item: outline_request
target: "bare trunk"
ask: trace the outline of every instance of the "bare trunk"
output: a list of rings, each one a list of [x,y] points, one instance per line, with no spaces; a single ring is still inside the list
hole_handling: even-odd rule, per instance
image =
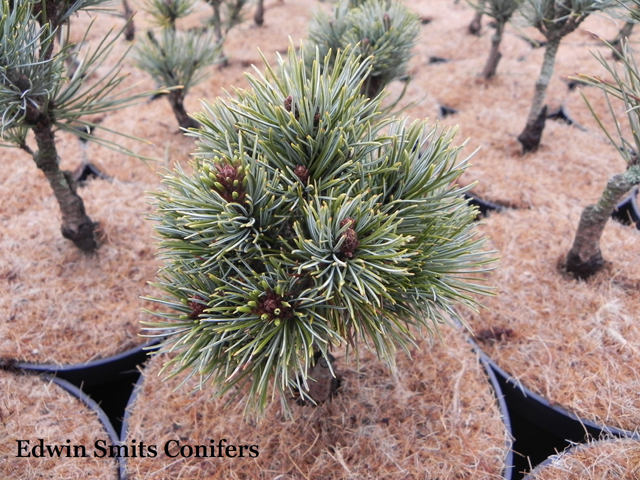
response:
[[[135,37],[135,27],[133,19],[133,12],[130,7],[127,0],[123,0],[123,16],[127,22],[124,33],[126,41],[133,41]]]
[[[254,17],[254,21],[256,25],[261,26],[264,22],[264,0],[257,0],[256,12],[255,13]]]
[[[612,47],[620,54],[622,54],[623,45],[628,39],[632,32],[635,22],[627,22],[621,29],[618,34],[614,40],[610,42]],[[613,58],[617,60],[619,57],[614,51]]]
[[[33,155],[38,168],[42,171],[49,182],[60,208],[62,216],[61,232],[64,237],[74,242],[75,245],[83,251],[91,253],[97,249],[97,244],[94,236],[94,232],[97,225],[86,214],[82,199],[76,192],[75,183],[70,172],[60,170],[57,155],[54,136],[50,122],[46,119],[37,124],[33,129],[38,146],[38,151]]]
[[[221,8],[220,9],[222,0],[208,0],[213,9],[213,14],[212,21],[214,29],[218,43],[222,43],[223,39],[222,21]],[[226,68],[229,64],[229,59],[225,54],[221,46],[220,55],[220,59],[218,65],[220,69]]]
[[[504,30],[504,24],[497,22],[495,28],[495,32],[492,38],[491,48],[489,57],[485,65],[482,75],[487,80],[495,76],[498,64],[502,56],[499,50]]]
[[[362,86],[362,93],[367,97],[371,99],[375,98],[383,89],[385,87],[385,83],[383,77],[379,75],[375,76],[369,75],[365,80]]]
[[[468,27],[468,32],[471,34],[475,35],[479,35],[479,34],[481,30],[481,21],[483,14],[481,11],[476,11],[474,16]]]
[[[183,94],[185,93],[181,90],[172,90],[168,95],[169,101],[175,116],[179,123],[180,127],[187,129],[188,128],[199,128],[200,124],[189,116],[186,111],[183,103],[184,99]]]
[[[541,115],[548,86],[554,71],[555,60],[560,41],[560,37],[549,41],[546,47],[543,63],[540,74],[536,82],[534,94],[531,107],[525,128],[518,138],[525,152],[537,150],[544,127],[544,121],[541,121]],[[532,132],[537,129],[539,130],[539,134],[535,136],[538,139],[532,144],[527,144],[526,140],[534,136]]]
[[[640,184],[640,166],[632,166],[624,173],[616,175],[609,180],[605,189],[597,204],[588,206],[583,210],[576,233],[573,245],[566,258],[566,270],[578,278],[586,279],[596,273],[603,267],[604,263],[599,244],[600,239],[605,226],[616,206],[627,193],[636,185]]]
[[[221,41],[223,36],[222,31],[222,23],[220,7],[220,0],[213,0],[210,2],[214,11],[212,20],[214,25],[214,28],[217,40],[219,42]]]
[[[314,364],[310,369],[308,373],[308,384],[309,388],[306,393],[313,401],[316,406],[324,403],[330,399],[336,392],[340,384],[340,376],[334,377],[331,371],[336,367],[334,366],[335,358],[329,354],[329,359],[331,366],[319,351],[314,354]],[[302,401],[301,404],[306,404],[307,402]]]

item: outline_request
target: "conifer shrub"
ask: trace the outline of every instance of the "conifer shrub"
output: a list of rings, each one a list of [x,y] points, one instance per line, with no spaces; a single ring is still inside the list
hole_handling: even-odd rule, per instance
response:
[[[304,48],[297,57],[293,46],[275,69],[267,64],[264,72],[246,76],[251,88],[235,90],[237,96],[204,103],[204,111],[194,115],[203,127],[188,133],[198,141],[192,173],[178,168],[164,177],[165,189],[155,194],[155,221],[164,263],[155,285],[165,293],[154,300],[169,311],[155,312],[162,320],[145,325],[150,334],[167,335],[160,352],[175,352],[164,368],[174,375],[184,372],[202,377],[201,385],[211,382],[215,396],[246,385],[248,411],[261,411],[274,393],[284,399],[296,394],[302,402],[317,403],[328,397],[311,371],[319,362],[336,374],[330,351],[345,344],[356,352],[364,346],[375,350],[380,358],[392,364],[397,347],[408,349],[416,335],[433,332],[456,315],[453,305],[460,304],[475,308],[471,293],[489,293],[487,288],[477,284],[473,273],[490,269],[491,255],[482,250],[484,239],[476,238],[473,228],[477,211],[462,198],[466,189],[454,183],[468,166],[467,159],[458,161],[459,147],[453,145],[455,131],[417,121],[383,119],[379,112],[381,96],[369,100],[360,89],[371,67],[371,60],[363,60],[351,49],[332,54],[332,68],[317,56],[310,70],[305,69]]]
[[[145,38],[140,39],[133,53],[134,62],[136,67],[148,73],[158,85],[171,88],[168,94],[168,98],[175,116],[181,128],[197,128],[199,124],[188,115],[184,106],[184,100],[191,88],[201,82],[206,78],[208,68],[221,60],[222,44],[215,39],[213,32],[206,30],[197,30],[181,31],[174,27],[162,28],[158,37],[149,29]]]
[[[181,18],[186,17],[195,11],[196,7],[195,0],[148,0],[142,8],[150,17],[154,25],[163,28],[176,29],[176,22]]]
[[[307,59],[313,62],[315,48],[319,48],[321,60],[327,58],[330,66],[334,57],[325,55],[330,51],[335,52],[349,45],[358,45],[357,50],[364,59],[369,56],[373,58],[370,70],[362,86],[364,93],[371,98],[380,93],[391,81],[406,75],[408,63],[411,57],[411,52],[416,43],[420,28],[420,20],[418,15],[412,12],[399,0],[368,0],[364,1],[342,0],[335,6],[332,17],[320,11],[314,17],[310,25]]]

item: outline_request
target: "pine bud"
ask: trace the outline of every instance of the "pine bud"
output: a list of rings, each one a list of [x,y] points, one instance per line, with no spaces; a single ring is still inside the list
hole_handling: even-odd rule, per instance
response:
[[[289,112],[293,112],[296,119],[297,121],[299,118],[299,114],[297,106],[293,106],[293,97],[289,94],[284,101],[284,108]]]
[[[276,325],[282,320],[286,320],[290,318],[294,315],[289,303],[282,301],[282,295],[270,290],[268,290],[265,295],[260,298],[257,302],[257,306],[253,309],[253,313],[260,315],[261,320],[266,321],[276,321]]]
[[[298,165],[295,169],[294,172],[301,182],[306,185],[309,177],[309,171],[306,167],[302,165]]]
[[[355,252],[359,244],[357,232],[354,230],[355,220],[349,217],[347,217],[340,222],[340,226],[344,227],[348,225],[347,229],[340,236],[344,239],[342,244],[340,248],[340,252],[347,258],[353,258]]]
[[[213,187],[220,195],[224,199],[228,202],[242,203],[245,198],[245,182],[244,169],[223,161],[215,165],[217,172],[215,175],[216,182],[214,182]]]
[[[285,99],[284,104],[285,109],[289,112],[291,112],[292,107],[292,103],[293,99],[291,95],[290,95]]]
[[[191,310],[191,315],[190,313],[189,318],[195,320],[199,318],[201,314],[203,314],[206,307],[207,306],[198,301],[202,299],[195,297],[191,297],[191,298],[188,304]]]

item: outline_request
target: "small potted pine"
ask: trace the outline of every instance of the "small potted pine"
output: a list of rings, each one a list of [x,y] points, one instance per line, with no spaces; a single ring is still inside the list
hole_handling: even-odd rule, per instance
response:
[[[554,71],[556,56],[562,39],[576,30],[589,15],[596,14],[621,5],[617,0],[523,0],[521,12],[527,24],[536,28],[547,40],[544,57],[539,76],[536,81],[531,105],[525,127],[518,137],[524,153],[536,151],[539,147],[547,116],[547,109],[544,103],[548,86]]]
[[[161,29],[157,37],[153,30],[148,30],[146,36],[140,39],[133,52],[134,62],[136,67],[150,74],[158,86],[172,87],[167,97],[179,126],[184,129],[199,126],[188,114],[184,105],[185,98],[191,88],[206,79],[207,68],[222,60],[222,39],[216,40],[214,32],[210,30],[192,30],[182,31],[176,28],[176,21],[191,12],[193,2],[178,0],[169,2],[160,1],[151,3],[148,8],[156,23]]]
[[[501,269],[495,272],[494,281],[499,290],[499,296],[487,300],[488,311],[467,318],[483,348],[496,363],[501,376],[518,392],[523,391],[533,402],[521,399],[526,413],[539,412],[535,422],[564,438],[583,442],[585,434],[597,435],[602,431],[617,435],[629,435],[640,426],[640,402],[627,392],[634,391],[637,378],[634,364],[640,339],[640,330],[634,320],[640,299],[637,294],[639,276],[637,266],[639,231],[635,229],[609,220],[616,205],[640,180],[640,170],[636,154],[640,145],[637,133],[639,88],[637,65],[630,50],[626,48],[620,56],[622,73],[599,54],[599,59],[611,75],[606,78],[581,75],[579,78],[603,90],[613,113],[615,99],[621,99],[627,117],[625,122],[614,116],[615,134],[605,131],[611,142],[627,163],[627,169],[606,181],[600,199],[584,209],[576,203],[554,209],[544,208],[507,212],[489,218],[485,226],[495,247],[501,250]]]
[[[368,57],[372,57],[372,65],[363,84],[363,92],[371,98],[375,97],[392,81],[406,75],[412,49],[417,42],[420,24],[419,16],[412,12],[399,0],[366,0],[362,1],[342,0],[335,6],[332,17],[320,10],[314,17],[309,27],[308,58],[313,60],[316,47],[320,52],[320,58],[323,62],[326,57],[330,65],[333,60],[331,56],[325,55],[330,51],[335,52],[339,49],[343,49],[348,45],[357,45],[363,60]]]
[[[142,220],[123,220],[123,210],[134,204],[143,211],[141,191],[135,185],[103,181],[101,186],[83,188],[83,194],[94,200],[85,208],[79,185],[68,165],[74,154],[69,144],[78,148],[77,134],[84,140],[112,148],[119,154],[132,153],[111,135],[115,133],[100,121],[116,110],[144,100],[150,92],[134,93],[125,74],[119,71],[123,57],[115,59],[110,55],[124,27],[96,39],[89,28],[90,16],[73,16],[81,6],[97,8],[101,2],[58,2],[4,1],[0,21],[0,65],[2,72],[0,98],[2,147],[16,147],[4,150],[3,159],[6,175],[2,185],[3,229],[0,251],[0,280],[5,297],[0,325],[0,363],[29,362],[29,367],[58,371],[61,365],[76,365],[75,371],[83,371],[87,362],[122,354],[142,343],[137,334],[140,314],[121,315],[122,303],[140,301],[133,292],[146,288],[140,272],[146,268],[157,269],[149,241],[136,240],[127,228],[138,229],[146,227]],[[96,374],[73,381],[97,380]],[[56,228],[57,211],[62,219]],[[81,40],[73,42],[79,30]],[[89,213],[99,211],[97,218]]]
[[[481,74],[484,79],[487,80],[495,76],[499,62],[502,56],[500,52],[500,46],[503,37],[505,26],[520,7],[522,0],[482,0],[477,3],[471,4],[476,10],[479,15],[485,15],[493,19],[493,27],[495,31],[491,40],[491,48],[489,56]]]
[[[333,66],[321,68],[318,56],[309,71],[305,67],[304,48],[298,57],[292,46],[286,59],[257,76],[247,75],[251,90],[236,90],[237,97],[204,104],[204,112],[196,115],[203,128],[189,132],[199,143],[191,174],[179,169],[165,175],[166,189],[157,193],[155,222],[165,263],[156,282],[165,295],[154,300],[169,310],[157,313],[163,320],[147,325],[148,332],[167,336],[158,355],[151,359],[139,394],[129,410],[127,439],[155,438],[159,445],[157,458],[128,458],[128,478],[138,479],[160,469],[165,476],[203,474],[257,478],[280,475],[313,478],[351,478],[364,474],[379,478],[402,475],[445,477],[454,472],[477,478],[498,478],[504,469],[509,440],[477,358],[461,332],[450,326],[454,304],[476,307],[469,294],[488,292],[468,276],[491,267],[492,257],[474,233],[475,209],[468,206],[455,182],[467,165],[452,143],[454,132],[420,121],[386,120],[379,115],[381,95],[369,100],[360,90],[371,66],[350,49],[332,54]],[[428,332],[439,334],[444,344],[421,337]],[[398,367],[389,371],[380,360]]]
[[[249,0],[208,0],[208,4],[213,8],[213,14],[209,21],[209,25],[213,30],[219,44],[222,45],[224,39],[231,29],[239,24],[243,21],[245,7],[249,4]],[[256,11],[256,24],[259,18],[263,18],[264,10],[262,4],[258,4],[258,9],[262,11],[262,16]],[[225,54],[221,54],[223,66],[228,66],[228,59]]]
[[[144,95],[132,95],[117,92],[124,76],[111,73],[103,76],[89,88],[83,88],[84,78],[94,73],[109,52],[118,35],[111,35],[82,62],[78,62],[78,55],[69,44],[56,45],[55,37],[79,6],[46,2],[44,12],[41,6],[25,1],[15,3],[3,2],[0,60],[3,71],[0,99],[2,122],[0,133],[1,146],[17,147],[30,155],[51,186],[62,215],[62,236],[72,241],[82,251],[92,253],[97,249],[96,224],[87,214],[71,173],[60,169],[55,136],[56,131],[68,131],[80,134],[85,140],[100,141],[99,137],[86,134],[86,129],[101,128],[84,117],[116,110],[140,101]],[[36,145],[35,151],[27,142],[27,136],[32,131]],[[111,147],[119,148],[114,142]]]

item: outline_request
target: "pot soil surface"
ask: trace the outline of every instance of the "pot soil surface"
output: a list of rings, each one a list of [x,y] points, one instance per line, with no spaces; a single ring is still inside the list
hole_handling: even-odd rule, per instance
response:
[[[620,479],[629,480],[640,478],[640,444],[638,440],[625,439],[619,440],[600,441],[572,448],[552,458],[550,464],[537,468],[527,476],[527,480],[616,480]]]
[[[154,458],[129,458],[127,467],[129,478],[135,480],[146,478],[163,479],[205,477],[211,479],[297,479],[304,478],[343,479],[351,478],[384,479],[454,478],[500,479],[506,457],[508,437],[490,384],[476,355],[465,340],[466,333],[443,324],[441,329],[444,345],[437,340],[419,342],[419,347],[411,350],[412,360],[403,352],[397,354],[397,368],[392,373],[371,353],[362,351],[359,365],[345,363],[344,352],[334,352],[342,384],[336,397],[319,407],[300,406],[290,401],[291,419],[285,416],[277,398],[267,409],[261,422],[248,420],[243,417],[244,405],[241,396],[212,399],[213,393],[204,381],[199,391],[198,379],[179,376],[163,381],[159,370],[167,357],[161,354],[149,361],[140,392],[129,409],[128,443],[141,440],[158,445],[158,456]],[[237,458],[168,457],[163,450],[166,441],[179,440],[180,446],[216,444],[215,455],[219,454],[217,444],[223,437],[228,445],[258,445],[259,456],[254,458]],[[169,454],[174,455],[180,451],[175,441],[169,444]]]
[[[97,480],[118,480],[118,465],[114,458],[100,458],[94,456],[94,451],[101,455],[101,450],[94,448],[96,441],[100,447],[109,446],[112,442],[99,420],[97,413],[92,411],[79,400],[59,386],[37,376],[11,373],[0,369],[0,390],[2,394],[0,405],[0,478],[7,480],[42,479]],[[39,439],[43,440],[44,449],[70,445],[70,456],[66,456],[66,449],[60,449],[61,457],[51,457],[47,452],[45,457],[38,458],[31,455],[32,448],[39,444]],[[28,440],[30,444],[20,443],[26,448],[21,451],[25,458],[18,458],[18,440]],[[73,446],[84,446],[87,457],[74,457],[83,453],[81,449]]]
[[[500,267],[487,277],[497,290],[497,296],[481,300],[487,308],[478,314],[464,314],[482,348],[502,368],[529,389],[585,419],[627,430],[637,430],[640,426],[640,370],[637,363],[640,350],[640,327],[638,323],[640,276],[640,233],[637,229],[611,221],[607,222],[601,242],[601,250],[608,265],[588,281],[578,281],[563,274],[559,268],[571,246],[581,209],[575,206],[561,211],[545,208],[491,214],[480,230],[491,237],[491,243],[501,254]]]

